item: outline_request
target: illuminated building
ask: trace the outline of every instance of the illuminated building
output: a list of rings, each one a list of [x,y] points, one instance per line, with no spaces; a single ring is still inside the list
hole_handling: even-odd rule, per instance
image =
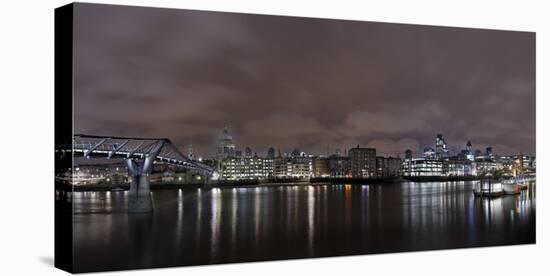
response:
[[[434,149],[428,147],[424,149],[424,153],[423,153],[425,158],[430,159],[435,159],[436,157],[436,153]]]
[[[405,176],[443,176],[443,162],[437,159],[415,158],[406,158],[403,162],[403,171]]]
[[[357,147],[353,148],[348,151],[348,155],[351,161],[351,173],[352,177],[361,178],[371,177],[376,175],[376,149],[372,148],[362,148],[357,145]]]
[[[218,160],[221,161],[226,158],[235,156],[235,145],[234,145],[232,136],[229,134],[227,126],[225,126],[218,140],[217,151],[216,155]]]
[[[329,158],[325,157],[317,157],[313,159],[313,171],[314,177],[323,177],[323,178],[331,176],[331,172],[329,164]]]
[[[389,157],[387,158],[379,156],[377,157],[376,158],[376,176],[383,177],[394,177],[401,176],[402,174],[402,159],[398,158]]]
[[[233,137],[229,134],[227,126],[225,126],[218,141],[216,156],[218,161],[218,172],[222,180],[237,180],[260,179],[264,178],[265,173],[264,168],[264,162],[263,158],[257,156],[257,154],[252,154],[252,149],[246,146],[244,157],[242,151],[236,150],[233,141]]]
[[[264,158],[258,157],[257,154],[246,156],[248,155],[242,156],[242,154],[236,154],[236,157],[229,157],[223,160],[221,170],[221,179],[226,180],[242,180],[261,179],[265,178],[264,162]]]
[[[477,173],[477,175],[480,175],[484,173],[493,173],[499,169],[503,168],[503,167],[502,163],[496,161],[495,159],[488,156],[478,156],[476,157],[475,158],[475,166]]]
[[[460,157],[451,157],[447,160],[443,160],[443,175],[448,176],[476,176],[476,163],[468,159]]]
[[[516,163],[520,165],[522,169],[532,169],[536,167],[536,164],[535,157],[531,156],[528,156],[521,154],[519,155],[512,156]]]
[[[274,167],[275,151],[273,147],[269,147],[266,157],[266,158],[263,159],[263,174],[265,178],[273,178],[274,176]]]
[[[200,174],[192,170],[175,166],[174,165],[162,162],[155,162],[149,177],[150,177],[150,183],[175,183],[179,184],[192,183],[197,183],[197,177],[200,177]]]
[[[197,174],[194,174],[189,171],[185,169],[178,169],[170,165],[168,165],[163,163],[159,163],[154,165],[152,173],[150,175],[150,183],[176,183],[180,184],[187,183],[192,183]]]
[[[264,167],[263,169],[264,159],[260,157],[258,157],[255,153],[250,157],[245,157],[245,177],[247,177],[250,179],[261,179],[265,178],[264,173]]]
[[[528,156],[521,154],[518,155],[506,156],[499,158],[504,161],[505,168],[513,174],[517,174],[529,172],[534,172],[536,169],[536,158],[533,156]]]
[[[221,164],[220,175],[222,180],[234,180],[241,179],[241,175],[243,174],[244,168],[244,162],[241,157],[228,157],[223,160],[220,164]]]
[[[466,149],[464,150],[462,150],[461,155],[460,153],[461,158],[468,159],[466,160],[474,161],[475,160],[475,156],[473,151],[471,142],[469,140],[466,145]]]
[[[351,177],[351,159],[347,156],[331,155],[329,158],[329,163],[330,177],[337,178],[347,178]]]
[[[308,156],[304,153],[296,149],[289,155],[282,156],[279,154],[274,160],[274,171],[273,173],[275,178],[309,178],[313,176],[313,168],[312,157]]]
[[[81,164],[75,167],[72,177],[73,178],[72,183],[75,185],[98,185],[104,184],[113,185],[126,183],[128,180],[128,174],[126,166],[116,163],[110,164]]]
[[[405,152],[405,158],[402,165],[403,175],[410,176],[412,173],[412,159],[413,157],[412,150],[408,149]]]
[[[449,155],[447,144],[443,138],[442,134],[437,134],[436,139],[436,146],[435,153],[437,158],[447,158]]]

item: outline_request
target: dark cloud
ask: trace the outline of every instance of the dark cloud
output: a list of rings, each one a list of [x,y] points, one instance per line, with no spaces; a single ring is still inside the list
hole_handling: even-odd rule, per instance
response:
[[[201,156],[213,155],[217,136],[225,123],[230,127],[238,147],[249,146],[263,154],[270,145],[287,150],[296,147],[316,153],[325,153],[328,148],[348,148],[358,144],[376,147],[381,154],[395,154],[409,148],[416,150],[433,145],[436,132],[443,134],[456,152],[469,140],[479,149],[491,144],[498,153],[535,153],[535,33],[300,18],[85,4],[75,4],[75,126],[77,132],[103,135],[167,137],[183,147],[191,143]]]

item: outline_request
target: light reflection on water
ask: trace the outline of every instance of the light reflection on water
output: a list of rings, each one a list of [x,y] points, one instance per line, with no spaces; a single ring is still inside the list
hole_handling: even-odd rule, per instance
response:
[[[74,192],[74,232],[76,268],[85,271],[94,270],[151,267],[324,256],[497,245],[535,242],[535,183],[519,195],[488,199],[473,198],[472,182],[446,182],[420,183],[405,182],[374,185],[313,185],[240,188],[186,189],[153,191],[154,212],[150,214],[127,215],[127,192]]]
[[[313,256],[314,252],[314,242],[313,242],[315,226],[314,223],[315,217],[315,190],[313,187],[309,186],[307,189],[308,197],[307,196],[308,206],[307,216],[308,218],[308,254],[309,256]]]

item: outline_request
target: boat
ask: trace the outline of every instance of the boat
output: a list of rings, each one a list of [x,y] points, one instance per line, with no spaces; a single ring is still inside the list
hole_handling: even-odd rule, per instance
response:
[[[504,193],[504,194],[509,195],[518,194],[522,191],[521,190],[518,179],[515,177],[511,176],[507,176],[500,179]]]
[[[528,182],[524,174],[520,174],[519,177],[516,178],[517,185],[518,185],[520,190],[524,190],[528,189]]]
[[[473,192],[475,196],[480,197],[498,197],[504,195],[504,191],[502,183],[500,180],[501,179],[497,180],[490,178],[482,178],[481,180],[477,181],[474,185]]]

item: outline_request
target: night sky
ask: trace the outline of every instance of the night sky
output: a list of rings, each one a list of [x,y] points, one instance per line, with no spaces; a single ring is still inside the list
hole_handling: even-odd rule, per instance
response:
[[[396,155],[409,148],[417,153],[427,146],[434,147],[436,133],[443,133],[453,154],[463,148],[468,140],[478,149],[491,145],[497,154],[535,154],[535,34],[532,33],[288,17],[82,4],[75,4],[75,63],[74,67],[75,129],[76,133],[115,136],[164,137],[171,139],[184,153],[191,142],[197,156],[214,156],[216,141],[226,123],[239,150],[248,146],[263,156],[270,146],[285,152],[296,148],[315,154],[324,154],[337,148],[344,150],[357,145],[375,147],[379,155]]]

